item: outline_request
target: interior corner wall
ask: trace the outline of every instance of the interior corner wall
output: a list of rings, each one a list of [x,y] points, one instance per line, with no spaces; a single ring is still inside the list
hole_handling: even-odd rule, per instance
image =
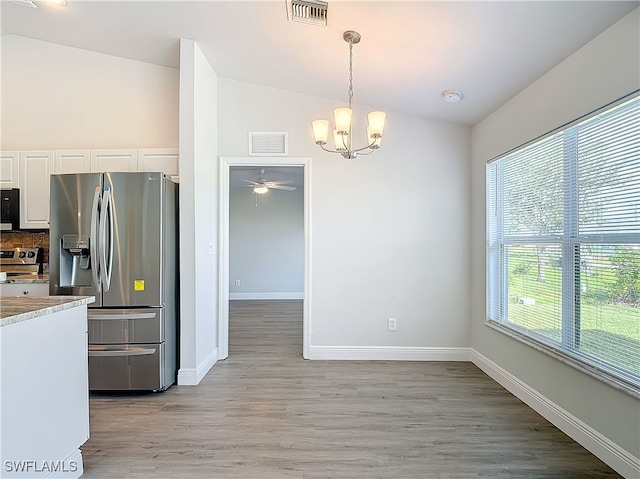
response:
[[[634,456],[640,464],[640,401],[631,396],[485,325],[485,167],[487,160],[598,108],[640,88],[640,18],[636,9],[557,66],[472,129],[472,285],[471,344],[476,351],[603,436]]]
[[[300,187],[293,191],[271,189],[264,195],[255,195],[251,188],[231,187],[229,197],[229,285],[230,299],[303,299],[304,284],[304,190]],[[278,177],[270,177],[268,170],[265,176],[276,181]],[[241,282],[237,287],[235,281]]]
[[[0,43],[2,78],[0,83],[1,101],[0,145],[3,150],[30,150],[132,148],[175,148],[178,144],[178,107],[179,71],[175,69],[14,35],[2,35]]]
[[[315,353],[325,352],[335,360],[350,352],[366,352],[369,359],[383,359],[388,352],[428,353],[434,350],[457,350],[469,347],[469,288],[470,128],[401,114],[389,110],[381,149],[372,154],[349,161],[338,155],[324,152],[313,142],[311,120],[329,116],[341,102],[219,78],[219,152],[222,157],[247,157],[249,131],[288,131],[290,156],[311,158],[310,199],[310,280],[309,340],[312,359],[321,359]],[[363,144],[366,140],[366,113],[376,108],[354,105],[354,142]],[[397,318],[397,331],[388,331],[388,317]]]
[[[217,76],[195,42],[182,39],[180,47],[180,198],[180,283],[181,292],[180,365],[177,383],[184,385],[197,385],[217,359],[218,264],[217,259],[218,214],[217,209],[219,187],[217,145],[218,140],[217,99]]]

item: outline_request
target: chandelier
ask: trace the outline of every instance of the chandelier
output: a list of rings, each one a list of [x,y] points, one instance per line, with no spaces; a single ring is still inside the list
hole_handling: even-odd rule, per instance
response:
[[[349,30],[343,33],[343,39],[349,43],[349,75],[348,108],[338,108],[334,110],[335,129],[333,131],[335,150],[325,148],[329,131],[329,120],[316,120],[312,122],[315,141],[323,150],[333,153],[339,153],[346,159],[355,159],[357,154],[369,154],[380,147],[381,140],[386,114],[381,111],[370,112],[368,116],[367,137],[369,145],[354,150],[352,142],[352,124],[353,72],[353,45],[359,43],[362,36],[357,32]]]

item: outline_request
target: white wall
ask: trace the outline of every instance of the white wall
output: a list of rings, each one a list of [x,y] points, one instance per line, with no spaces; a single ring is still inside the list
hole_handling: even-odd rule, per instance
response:
[[[304,188],[298,188],[294,191],[286,191],[271,189],[264,195],[255,195],[251,188],[231,187],[229,198],[229,283],[230,299],[302,299],[304,282]],[[235,280],[240,280],[240,286],[235,286]]]
[[[181,243],[189,251],[181,257],[182,305],[182,377],[185,383],[196,383],[216,359],[217,256],[207,254],[211,242],[217,250],[217,156],[247,156],[247,130],[289,131],[289,155],[313,158],[311,345],[316,357],[344,357],[348,347],[365,348],[378,358],[386,351],[408,350],[407,360],[422,350],[471,347],[636,457],[640,457],[640,405],[636,399],[484,326],[484,165],[488,159],[598,107],[640,86],[639,18],[637,9],[473,128],[472,149],[469,128],[389,112],[382,150],[352,162],[321,151],[313,144],[310,120],[329,116],[337,102],[217,78],[193,41],[183,41],[180,92]],[[178,143],[178,74],[177,70],[9,35],[2,36],[1,149],[175,147]],[[386,317],[398,317],[398,332],[386,332]],[[367,109],[356,105],[355,122],[363,122]]]
[[[0,147],[4,150],[173,147],[178,146],[178,70],[13,35],[3,35],[1,41],[2,80],[1,85],[1,126]]]
[[[487,160],[612,101],[640,87],[640,34],[638,10],[635,10],[556,67],[473,128],[472,169],[472,312],[471,316],[472,347],[481,354],[608,439],[640,460],[640,401],[544,354],[484,325],[485,315],[485,165]]]
[[[180,233],[181,329],[180,368],[178,374],[178,384],[198,384],[217,359],[218,303],[217,293],[218,287],[217,238],[218,234],[218,192],[219,188],[217,146],[218,137],[217,96],[217,76],[197,45],[191,40],[181,40],[180,91]]]
[[[313,142],[311,120],[331,115],[338,102],[219,78],[218,84],[219,112],[219,155],[225,157],[246,156],[248,152],[247,131],[289,131],[289,155],[312,158],[311,251],[311,357],[381,357],[385,354],[405,354],[405,358],[424,358],[432,349],[454,353],[469,346],[469,228],[470,182],[469,172],[470,128],[389,112],[381,149],[370,156],[363,156],[354,161],[321,151]],[[354,122],[363,126],[358,138],[364,144],[367,108],[355,105]],[[387,332],[387,317],[398,318],[398,331]]]

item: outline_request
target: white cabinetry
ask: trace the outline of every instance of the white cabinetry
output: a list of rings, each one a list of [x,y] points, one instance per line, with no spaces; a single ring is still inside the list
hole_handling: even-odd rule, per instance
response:
[[[82,476],[84,469],[81,447],[89,437],[88,347],[87,342],[87,306],[82,305],[49,313],[0,327],[0,344],[2,352],[2,406],[0,413],[3,440],[0,457],[3,478],[62,478],[73,479]],[[21,469],[25,463],[31,463],[32,469]],[[43,468],[48,463],[56,468]]]
[[[34,297],[49,296],[49,283],[45,282],[43,283],[0,283],[0,296],[27,296]]]
[[[84,173],[161,171],[177,182],[179,173],[179,156],[177,148],[151,148],[147,149],[112,149],[90,150],[73,150],[5,152],[0,153],[0,188],[21,188],[20,205],[20,229],[49,229],[50,189],[50,175],[54,173],[59,174]]]
[[[166,148],[162,149],[138,149],[138,171],[143,172],[162,172],[171,177],[173,181],[177,182],[179,175],[179,156],[177,148]]]
[[[0,188],[20,188],[19,179],[19,151],[7,151],[0,153]]]
[[[62,151],[55,151],[54,173],[58,174],[62,174],[85,173],[90,172],[91,159],[90,154],[90,150],[66,150]]]
[[[54,151],[28,151],[20,153],[20,225],[20,229],[49,229],[49,206],[50,176],[53,172]]]
[[[90,168],[91,172],[134,172],[138,171],[138,149],[110,149],[108,150],[91,150],[91,164]]]
[[[178,175],[178,148],[151,148],[149,149],[137,149],[71,150],[55,151],[54,173],[58,174],[71,173],[136,171],[141,172],[152,172],[159,171],[177,179]]]

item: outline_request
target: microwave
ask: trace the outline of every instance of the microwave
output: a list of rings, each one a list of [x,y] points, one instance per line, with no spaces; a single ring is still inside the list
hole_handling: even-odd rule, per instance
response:
[[[0,210],[1,214],[0,223],[0,230],[4,231],[11,230],[18,230],[20,227],[20,198],[19,189],[13,188],[15,189],[0,189]]]

